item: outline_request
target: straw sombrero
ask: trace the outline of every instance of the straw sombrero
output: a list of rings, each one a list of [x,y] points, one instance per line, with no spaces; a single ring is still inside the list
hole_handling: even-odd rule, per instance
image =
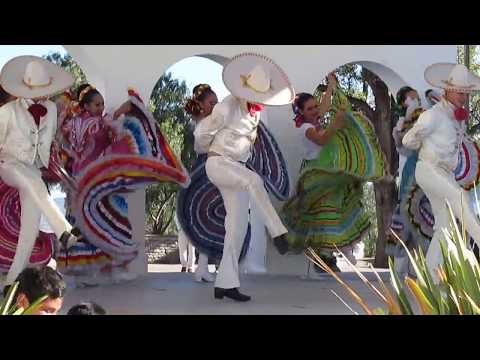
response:
[[[17,97],[31,99],[54,95],[72,86],[74,80],[72,76],[58,66],[44,59],[34,56],[20,56],[12,59],[3,66],[0,75],[0,84],[7,92]]]
[[[232,58],[224,67],[222,76],[225,85],[232,95],[249,102],[264,105],[275,106],[286,105],[292,103],[295,97],[295,92],[287,76],[282,69],[269,58],[260,54],[252,53],[242,53]]]
[[[477,91],[480,91],[480,78],[461,64],[445,63],[438,63],[430,66],[426,69],[424,75],[426,80],[430,85],[447,90],[464,93],[469,93]]]

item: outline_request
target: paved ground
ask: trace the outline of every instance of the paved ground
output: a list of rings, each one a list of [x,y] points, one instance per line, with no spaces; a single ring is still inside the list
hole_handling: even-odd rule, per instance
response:
[[[254,299],[247,303],[239,303],[229,300],[214,300],[213,295],[213,284],[195,283],[191,274],[178,272],[180,268],[178,265],[150,265],[148,274],[134,281],[117,285],[110,285],[99,287],[75,289],[69,290],[65,300],[64,313],[75,303],[87,300],[95,301],[107,309],[109,314],[210,314],[214,315],[233,314],[277,314],[300,315],[349,314],[353,313],[332,293],[332,289],[356,311],[363,315],[362,310],[330,275],[322,275],[315,279],[304,280],[296,276],[266,275],[242,275],[242,290]],[[342,278],[359,291],[361,295],[366,297],[368,303],[375,307],[382,305],[368,288],[367,289],[354,273],[341,273]],[[374,274],[367,271],[366,276],[371,280],[375,279]],[[382,278],[388,279],[388,273],[382,272]]]

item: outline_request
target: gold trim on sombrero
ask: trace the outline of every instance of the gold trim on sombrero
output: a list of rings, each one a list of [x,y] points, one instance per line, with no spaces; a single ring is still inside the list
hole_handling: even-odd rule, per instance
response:
[[[264,91],[254,88],[248,81],[250,79],[251,75],[252,74],[247,75],[240,75],[240,77],[242,84],[243,87],[246,87],[258,93],[265,94],[273,90],[271,83],[268,89]]]
[[[291,83],[288,77],[281,67],[277,65],[275,61],[267,56],[259,53],[251,52],[245,52],[234,56],[224,65],[225,67],[230,63],[237,59],[238,58],[246,56],[254,56],[258,57],[275,66],[280,73],[284,79],[288,84],[292,84]]]
[[[27,87],[31,89],[38,88],[42,88],[47,87],[51,85],[53,81],[53,79],[51,76],[49,79],[49,82],[46,84],[35,85],[29,84],[24,80],[26,79],[22,79],[23,84],[27,86]],[[31,80],[30,77],[29,80]]]

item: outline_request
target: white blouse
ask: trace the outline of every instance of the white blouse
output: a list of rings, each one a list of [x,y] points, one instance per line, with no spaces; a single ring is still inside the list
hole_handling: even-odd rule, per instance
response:
[[[316,129],[314,125],[310,123],[304,123],[298,128],[298,132],[300,139],[300,141],[303,147],[303,159],[307,160],[311,160],[317,158],[319,154],[323,147],[315,143],[306,137],[306,133],[308,129],[312,128]]]

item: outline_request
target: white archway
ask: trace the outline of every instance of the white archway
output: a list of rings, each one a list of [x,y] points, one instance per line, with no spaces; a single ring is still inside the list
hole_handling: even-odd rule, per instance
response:
[[[451,45],[63,45],[82,68],[91,82],[102,90],[109,103],[118,104],[125,99],[125,93],[128,86],[135,86],[142,97],[147,99],[157,80],[169,66],[185,58],[200,54],[221,64],[224,60],[242,52],[257,52],[273,58],[287,73],[293,85],[298,92],[312,90],[329,70],[336,68],[339,64],[358,63],[366,67],[383,79],[394,94],[404,83],[421,90],[428,87],[423,77],[424,68],[435,62],[456,62],[456,45]],[[289,140],[289,130],[291,126],[292,112],[289,106],[269,108],[268,113],[269,125],[289,163],[289,170],[294,174],[300,155],[298,150]],[[288,257],[277,257],[274,249],[268,252],[269,272],[301,274],[304,262],[298,260],[290,261]],[[144,198],[138,198],[137,209],[132,208],[135,223],[143,226],[145,220],[138,215],[144,203]],[[136,232],[136,236],[143,237],[142,232]]]

